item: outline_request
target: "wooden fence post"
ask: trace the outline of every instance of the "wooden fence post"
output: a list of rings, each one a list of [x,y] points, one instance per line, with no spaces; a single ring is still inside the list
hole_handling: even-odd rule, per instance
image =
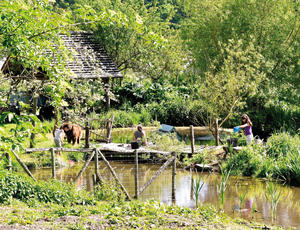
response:
[[[191,151],[192,155],[191,153],[192,156],[195,152],[195,143],[194,134],[194,130],[193,125],[190,125],[190,132],[191,146]]]
[[[86,122],[85,131],[85,148],[89,148],[90,146],[90,139],[89,141],[90,138],[90,134],[89,129],[90,131],[89,126],[89,122]]]
[[[133,151],[135,152],[135,194],[134,198],[137,199],[138,199],[139,193],[138,194],[139,188],[139,184],[138,180],[139,176],[138,169],[138,150]]]
[[[56,174],[55,161],[55,152],[54,148],[51,148],[51,152],[52,166],[52,178],[56,179],[54,178],[56,178]]]
[[[176,160],[177,156],[176,152],[173,152],[172,155],[174,159],[173,161],[172,172],[172,200],[174,201],[176,198]]]
[[[95,154],[94,158],[95,164],[95,171],[96,179],[96,183],[98,182],[102,183],[103,181],[101,176],[99,172],[99,157],[97,149],[95,149]]]
[[[217,147],[219,144],[219,137],[218,122],[218,118],[216,118],[215,121],[215,143]]]

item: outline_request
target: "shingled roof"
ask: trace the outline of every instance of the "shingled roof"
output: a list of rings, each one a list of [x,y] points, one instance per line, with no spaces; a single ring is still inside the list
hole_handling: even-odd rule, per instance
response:
[[[73,78],[85,78],[89,79],[96,78],[105,78],[109,77],[116,78],[123,78],[122,74],[120,73],[110,57],[108,55],[106,51],[103,46],[93,40],[92,33],[84,32],[71,32],[70,35],[61,35],[65,45],[72,53],[73,59],[72,61],[67,63],[68,68],[74,73]]]
[[[64,34],[60,35],[64,42],[65,47],[71,52],[72,56],[71,60],[67,62],[67,67],[71,72],[71,79],[85,79],[108,78],[121,78],[123,77],[112,60],[107,53],[104,47],[94,40],[92,36],[94,34],[87,32],[71,32],[68,34]],[[9,59],[4,60],[0,61],[0,67],[1,71],[5,73],[9,69],[11,77],[12,76],[11,72],[14,72],[12,66],[10,67],[9,63]],[[36,77],[41,80],[43,73],[39,72]],[[16,71],[16,74],[12,75],[17,75],[21,71]]]

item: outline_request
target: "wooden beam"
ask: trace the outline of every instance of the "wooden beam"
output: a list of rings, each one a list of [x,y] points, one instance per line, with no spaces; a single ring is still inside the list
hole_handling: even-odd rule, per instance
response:
[[[117,176],[115,172],[109,163],[99,149],[97,150],[99,154],[102,158],[104,162],[108,167],[113,176],[119,184],[121,187],[121,188],[125,194],[127,198],[127,199],[131,200],[131,198],[129,194],[121,182]]]
[[[96,152],[95,148],[92,153],[89,157],[88,159],[83,166],[78,175],[75,179],[74,181],[75,185],[79,179],[82,175],[85,170],[94,156],[95,154],[95,150]]]
[[[53,148],[54,150],[55,151],[72,152],[92,152],[95,150],[91,148],[74,149],[70,148],[62,148],[57,147]],[[51,147],[46,147],[48,148],[28,148],[24,150],[28,153],[35,152],[46,151],[50,151],[51,149]]]
[[[36,180],[27,167],[21,160],[17,154],[12,150],[11,152],[12,152],[19,163],[23,168],[28,175],[32,178],[33,178],[34,181],[36,181]]]
[[[140,190],[139,192],[139,196],[155,179],[167,168],[165,167],[167,167],[176,159],[173,155],[172,157],[169,158],[164,164],[150,179]]]

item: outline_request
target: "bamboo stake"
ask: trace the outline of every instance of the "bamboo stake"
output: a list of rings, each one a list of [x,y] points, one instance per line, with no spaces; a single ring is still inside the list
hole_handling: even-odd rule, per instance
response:
[[[128,199],[131,200],[131,198],[127,191],[120,181],[115,172],[109,163],[101,152],[100,150],[96,150],[102,158],[106,165],[107,165],[113,176],[117,181],[120,184],[121,188],[125,194]]]
[[[75,179],[74,182],[76,184],[78,180],[82,175],[85,170],[90,162],[94,156],[95,155],[95,151],[93,151],[91,155],[90,155],[88,159],[83,166],[78,175]]]
[[[51,148],[51,152],[52,164],[52,178],[56,179],[54,178],[56,178],[56,174],[55,161],[55,152],[54,148]]]
[[[135,194],[134,198],[137,199],[138,199],[138,195],[139,195],[138,191],[139,187],[138,176],[139,178],[138,167],[138,150],[135,150]]]
[[[140,190],[139,193],[139,195],[153,182],[156,178],[157,177],[165,170],[165,168],[169,166],[173,161],[175,159],[173,155],[172,157],[167,160],[164,164],[151,178]]]
[[[21,160],[17,154],[12,150],[11,152],[12,152],[19,163],[23,168],[28,175],[32,178],[33,178],[34,181],[36,181],[36,180],[27,167]]]

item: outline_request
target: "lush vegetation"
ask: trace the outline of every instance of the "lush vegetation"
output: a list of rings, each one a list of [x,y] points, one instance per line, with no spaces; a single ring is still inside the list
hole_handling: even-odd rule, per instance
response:
[[[299,78],[300,68],[300,2],[295,0],[217,0],[213,1],[173,0],[144,1],[136,0],[55,0],[1,0],[0,5],[0,67],[6,67],[8,60],[11,68],[0,73],[0,155],[8,154],[13,156],[12,151],[21,153],[25,147],[38,145],[42,134],[46,140],[53,127],[53,123],[39,122],[46,117],[55,117],[55,125],[67,118],[77,122],[91,118],[105,118],[115,116],[115,127],[133,126],[139,123],[151,126],[163,123],[174,125],[206,125],[213,129],[215,118],[219,119],[219,126],[232,127],[240,124],[240,113],[247,113],[252,120],[254,133],[267,140],[266,146],[249,146],[231,157],[224,165],[228,172],[237,174],[270,177],[298,185],[300,181],[299,150],[300,110]],[[72,75],[66,64],[72,57],[72,52],[66,49],[60,36],[74,30],[92,31],[95,40],[104,46],[124,76],[122,85],[114,84],[111,94],[112,102],[110,112],[105,111],[104,83],[100,81],[70,81]],[[79,213],[98,213],[108,209],[104,226],[130,227],[159,226],[167,220],[159,214],[170,215],[182,213],[193,220],[192,227],[207,222],[206,216],[216,215],[210,211],[168,208],[154,202],[147,204],[134,203],[117,205],[113,202],[87,211],[79,207]],[[107,197],[106,193],[101,191],[93,198],[75,194],[70,187],[60,194],[61,184],[41,185],[15,176],[1,173],[1,197],[3,203],[17,199],[24,201],[48,202],[66,206],[84,203],[92,203],[100,197]],[[164,143],[179,144],[169,138],[155,141],[163,147]],[[47,81],[41,81],[34,77],[41,73],[47,75]],[[208,160],[206,156],[197,155],[192,159],[204,162]],[[134,215],[143,215],[150,214],[135,224]],[[71,213],[80,214],[72,208],[66,208],[63,215]],[[42,156],[37,155],[41,166],[47,165]],[[183,222],[177,221],[166,223],[177,227]],[[84,156],[74,155],[69,157],[77,161]],[[43,95],[47,100],[39,103],[39,95]],[[192,219],[200,213],[200,221]],[[45,197],[37,197],[41,190]],[[39,219],[48,217],[40,214]],[[7,163],[1,161],[1,168]],[[130,221],[126,221],[130,213]]]
[[[224,166],[227,170],[232,169],[232,174],[239,175],[250,176],[267,177],[271,177],[275,179],[281,180],[289,184],[300,185],[300,155],[299,153],[300,139],[299,135],[293,136],[285,132],[273,134],[264,145],[253,145],[245,147],[240,151],[231,155],[228,161],[224,163]]]
[[[199,227],[203,226],[213,228],[226,229],[228,226],[236,229],[249,229],[253,226],[261,226],[255,223],[246,225],[238,220],[232,220],[224,214],[218,212],[211,207],[201,206],[194,210],[172,206],[166,206],[156,201],[151,200],[146,202],[134,201],[129,202],[124,200],[125,196],[121,194],[121,190],[114,184],[109,183],[95,189],[94,195],[84,191],[76,191],[73,186],[64,184],[55,180],[46,182],[35,182],[30,179],[3,171],[0,171],[0,204],[11,204],[7,206],[0,205],[0,227],[2,228],[10,226],[29,225],[32,229],[44,227],[49,228],[51,223],[51,228],[81,229],[110,227],[113,228],[147,228],[151,225],[151,228],[169,227],[174,228],[184,227],[191,228]]]

